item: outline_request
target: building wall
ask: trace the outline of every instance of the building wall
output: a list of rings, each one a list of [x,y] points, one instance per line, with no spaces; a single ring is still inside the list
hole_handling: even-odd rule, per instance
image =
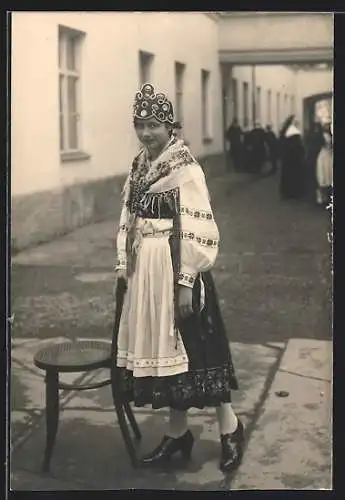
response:
[[[175,102],[175,60],[185,64],[184,93],[184,132],[195,155],[201,157],[222,151],[222,128],[220,114],[220,72],[218,60],[218,41],[217,22],[201,13],[141,13],[33,12],[17,13],[12,17],[12,153],[11,178],[12,200],[12,234],[14,246],[18,248],[50,238],[105,215],[119,204],[119,189],[138,146],[132,125],[132,111],[133,97],[139,86],[139,50],[153,53],[152,82]],[[80,56],[81,68],[80,119],[82,151],[89,156],[75,161],[61,162],[59,150],[58,28],[59,24],[85,33]],[[204,142],[201,131],[201,69],[210,71],[209,103],[211,140]],[[107,204],[104,200],[104,191],[110,199]],[[183,43],[183,36],[188,37],[188,43]]]
[[[220,151],[219,107],[215,104],[219,101],[219,67],[217,59],[217,25],[213,20],[200,13],[172,13],[168,15],[160,13],[63,13],[14,13],[13,21],[12,94],[13,98],[12,119],[12,189],[13,195],[30,193],[126,172],[137,145],[131,122],[133,96],[139,85],[138,51],[144,50],[155,54],[152,81],[174,101],[174,61],[186,63],[184,102],[185,132],[196,156]],[[88,160],[61,164],[59,156],[58,97],[58,24],[83,31],[87,34],[82,47],[81,108],[81,119],[83,150],[92,157]],[[212,142],[206,146],[202,143],[201,130],[201,68],[211,71],[210,96]],[[181,42],[181,33],[193,33],[187,46]]]
[[[333,71],[327,70],[320,70],[312,69],[314,70],[305,71],[301,70],[297,71],[297,90],[300,101],[305,98],[316,94],[320,94],[333,91],[333,80],[334,78]]]
[[[322,69],[304,70],[295,70],[285,66],[270,66],[255,66],[255,84],[261,88],[261,116],[258,118],[262,125],[271,123],[276,133],[280,128],[282,123],[291,113],[295,113],[297,119],[303,130],[304,120],[303,100],[307,97],[326,92],[333,92],[333,72]],[[233,119],[235,107],[238,111],[237,114],[241,125],[244,126],[244,102],[243,83],[247,81],[249,90],[248,108],[249,124],[251,127],[253,121],[252,94],[252,67],[248,66],[229,66],[227,70],[224,70],[224,77],[226,82],[228,97],[225,108],[227,127]],[[237,105],[233,104],[231,92],[231,78],[237,79],[238,99]],[[271,90],[271,119],[269,119],[268,106],[268,91]],[[277,96],[278,92],[280,96],[280,111],[278,117],[277,102]],[[286,105],[284,105],[284,95],[288,96]],[[291,96],[294,100],[294,103],[291,102]]]
[[[257,119],[264,126],[270,123],[273,127],[275,131],[278,131],[284,119],[293,112],[293,107],[291,103],[291,96],[295,99],[297,115],[300,121],[302,116],[297,105],[297,101],[298,97],[297,93],[296,72],[284,66],[255,66],[255,86],[260,87],[261,91],[260,108],[261,112]],[[248,83],[248,108],[249,126],[252,126],[253,122],[252,91],[252,68],[249,66],[234,66],[229,77],[236,79],[238,91],[238,101],[237,106],[239,123],[244,126],[244,99],[243,82]],[[233,117],[233,110],[231,100],[231,89],[229,89],[228,95],[227,116],[226,121],[228,126],[231,122]],[[268,91],[271,90],[271,117],[269,117],[268,106]],[[278,117],[277,106],[277,93],[280,93],[280,111]],[[286,105],[284,105],[284,97],[286,94],[288,99]]]
[[[262,53],[266,51],[275,51],[280,50],[285,51],[296,48],[302,51],[311,48],[331,48],[333,44],[333,14],[325,12],[232,12],[223,14],[220,24],[219,37],[220,50],[238,51],[243,52],[243,58],[250,57],[249,54],[255,52]]]
[[[120,192],[124,178],[138,146],[131,119],[133,98],[139,86],[139,50],[154,54],[151,82],[167,94],[174,103],[175,97],[175,61],[185,64],[183,97],[184,103],[184,133],[195,156],[204,157],[221,153],[224,145],[223,127],[229,124],[233,115],[231,99],[227,99],[225,116],[223,121],[221,71],[218,52],[219,44],[218,24],[211,16],[198,12],[111,12],[15,12],[12,16],[12,145],[11,168],[12,210],[12,238],[14,248],[20,248],[46,240],[84,224],[112,215],[116,219],[120,204]],[[84,33],[80,55],[80,109],[81,149],[83,156],[74,161],[62,161],[59,149],[59,84],[58,42],[59,24]],[[256,85],[261,87],[261,124],[267,124],[267,91],[272,90],[271,121],[276,131],[291,110],[290,103],[283,109],[283,94],[295,95],[297,117],[303,121],[302,99],[306,92],[313,93],[318,85],[324,87],[325,81],[317,83],[315,77],[280,66],[256,66]],[[251,86],[251,67],[240,66],[227,72],[227,93],[231,96],[231,78],[236,78],[238,83],[238,115],[243,126],[243,81],[249,84],[248,120],[252,121]],[[209,101],[210,137],[205,142],[202,132],[201,70],[210,71]],[[281,113],[277,118],[276,92],[281,93]]]

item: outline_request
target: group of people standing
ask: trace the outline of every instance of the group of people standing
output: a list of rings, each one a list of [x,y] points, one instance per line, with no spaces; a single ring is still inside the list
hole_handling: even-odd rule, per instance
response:
[[[271,168],[270,173],[276,173],[280,163],[280,193],[281,199],[300,199],[312,194],[313,200],[320,205],[326,204],[330,201],[333,179],[333,144],[330,120],[322,123],[316,121],[308,137],[304,140],[297,120],[294,115],[290,115],[285,121],[277,137],[269,124],[265,130],[257,121],[252,130],[242,130],[236,117],[226,132],[226,138],[230,145],[229,162],[236,171],[243,171],[251,173],[261,173],[266,162],[270,162]]]
[[[259,122],[255,122],[253,129],[246,128],[242,130],[237,118],[235,118],[226,132],[226,138],[230,146],[229,164],[231,163],[236,171],[245,171],[253,173],[261,173],[266,161],[270,161],[272,169],[272,173],[277,171],[278,149],[278,140],[270,125],[264,129]]]

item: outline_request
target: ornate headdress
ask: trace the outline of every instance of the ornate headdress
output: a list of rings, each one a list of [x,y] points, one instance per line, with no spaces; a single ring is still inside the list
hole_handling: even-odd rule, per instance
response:
[[[142,86],[140,91],[136,93],[134,104],[134,118],[143,119],[155,118],[160,122],[174,124],[173,109],[172,103],[168,99],[166,95],[162,93],[155,93],[153,85],[147,83]]]

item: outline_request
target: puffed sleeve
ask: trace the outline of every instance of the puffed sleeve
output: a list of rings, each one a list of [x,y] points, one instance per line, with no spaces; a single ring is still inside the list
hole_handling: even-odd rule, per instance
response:
[[[181,251],[180,260],[180,273],[178,277],[178,283],[192,288],[198,273],[206,271],[213,267],[218,254],[219,244],[219,233],[210,203],[210,199],[204,174],[200,166],[195,164],[192,168],[190,177],[180,184],[180,224],[181,228],[180,239],[180,247]]]
[[[127,270],[127,256],[126,249],[128,229],[129,215],[129,209],[127,205],[129,197],[129,175],[126,181],[122,192],[123,196],[121,213],[120,217],[119,226],[116,239],[116,250],[117,256],[116,260],[115,271],[123,270]]]

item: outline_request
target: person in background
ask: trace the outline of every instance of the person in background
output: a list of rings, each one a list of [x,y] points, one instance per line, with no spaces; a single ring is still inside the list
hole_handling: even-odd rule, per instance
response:
[[[300,129],[294,115],[290,115],[282,127],[280,135],[280,149],[281,167],[280,190],[281,199],[297,199],[302,197],[305,192],[305,180],[306,176],[305,169],[305,153]]]
[[[117,252],[116,275],[124,286],[123,307],[116,339],[116,365],[119,369],[120,389],[124,398],[139,407],[149,405],[154,409],[169,408],[169,421],[165,434],[158,445],[141,459],[141,466],[152,466],[165,463],[174,455],[178,454],[189,460],[195,438],[188,426],[187,409],[213,407],[219,423],[220,461],[219,466],[222,471],[229,472],[237,468],[242,460],[244,440],[244,427],[231,406],[231,392],[238,389],[229,343],[211,272],[219,250],[219,232],[212,209],[204,172],[183,141],[174,136],[174,120],[172,103],[164,93],[155,91],[153,85],[147,83],[136,93],[133,108],[133,126],[143,148],[133,160],[123,191],[123,201],[116,243]]]
[[[279,149],[278,144],[278,139],[276,135],[272,129],[272,125],[267,125],[266,128],[266,142],[268,153],[268,158],[271,164],[271,173],[273,174],[277,172],[278,168]]]
[[[229,143],[230,147],[230,153],[228,158],[232,160],[232,164],[235,170],[237,171],[241,170],[242,164],[242,150],[243,132],[238,122],[238,119],[235,117],[226,132],[226,138]]]
[[[317,204],[328,204],[331,200],[331,196],[333,180],[333,144],[330,120],[323,122],[321,126],[320,147],[321,145],[320,151],[317,157],[316,168],[317,187],[316,192],[316,200]]]
[[[316,201],[315,194],[317,190],[318,186],[317,178],[316,174],[317,170],[316,166],[317,164],[317,159],[322,147],[322,127],[320,121],[314,121],[308,134],[306,138],[306,172],[307,180],[306,185],[308,196],[314,201]]]
[[[250,146],[249,139],[250,135],[249,135],[251,131],[249,126],[247,122],[246,122],[244,126],[243,133],[242,155],[242,160],[243,170],[245,171],[249,171],[250,153]]]
[[[254,128],[249,132],[248,137],[249,159],[249,171],[253,173],[261,173],[266,159],[266,134],[264,130],[259,122],[254,122]]]

